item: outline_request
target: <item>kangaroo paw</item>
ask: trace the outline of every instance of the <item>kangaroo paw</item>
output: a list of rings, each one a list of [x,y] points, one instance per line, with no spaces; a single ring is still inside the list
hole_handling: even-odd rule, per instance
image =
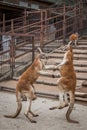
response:
[[[49,110],[53,110],[59,108],[57,107],[53,107],[49,108]]]
[[[65,106],[59,106],[58,109],[62,109],[68,106],[68,104],[63,105]]]
[[[40,116],[37,114],[33,114],[33,118],[34,117]]]
[[[34,114],[31,110],[27,113],[29,113],[34,117],[40,116],[38,114]]]

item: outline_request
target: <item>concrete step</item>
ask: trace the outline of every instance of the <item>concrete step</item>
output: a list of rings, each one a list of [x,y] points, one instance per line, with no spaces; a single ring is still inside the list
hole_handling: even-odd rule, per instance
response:
[[[52,58],[51,59],[47,61],[47,64],[53,65],[57,65],[62,62],[62,58],[56,58],[58,59],[54,58],[56,59]],[[74,66],[85,67],[87,67],[87,61],[79,60],[74,60]]]
[[[77,78],[77,88],[82,86],[83,83],[85,83],[83,82],[87,80],[87,41],[85,40],[79,40],[79,42],[78,46],[74,47],[73,46],[74,58],[74,67],[76,72]],[[48,91],[48,88],[51,93],[52,91],[56,86],[57,88],[57,81],[60,77],[59,73],[58,71],[54,72],[52,71],[54,70],[47,70],[48,74],[49,73],[48,75],[40,76],[36,83],[35,84],[35,85],[38,91],[38,86],[42,88],[39,89],[42,89],[42,93],[47,88]],[[58,50],[58,42],[54,43],[56,44],[50,44],[45,47],[44,48],[44,53],[45,51],[49,55],[48,59],[47,64],[54,65],[55,65],[59,64],[62,60],[65,52],[60,50],[59,48]],[[52,74],[56,75],[55,76],[55,78],[52,77]],[[49,53],[47,52],[50,52],[51,50],[51,53]]]
[[[78,46],[74,47],[73,46],[74,58],[74,67],[76,72],[77,78],[77,87],[81,87],[85,80],[86,82],[87,78],[87,40],[80,40]],[[41,76],[37,82],[37,84],[44,84],[45,86],[49,85],[47,86],[55,86],[57,85],[57,81],[60,76],[57,74],[58,72],[57,73],[52,71],[52,70],[47,71],[50,73],[49,75]],[[47,54],[49,55],[48,62],[47,64],[52,64],[50,65],[54,64],[52,65],[56,64],[56,65],[60,63],[62,60],[65,52],[58,49],[58,50],[56,49],[52,52],[54,53],[49,54],[51,53]],[[55,79],[52,78],[52,74],[55,73],[54,76],[55,74]]]
[[[76,49],[82,49],[87,50],[87,45],[83,45],[85,44],[81,45],[78,46],[72,48]]]
[[[80,50],[76,49],[73,49],[74,54],[85,54],[83,55],[87,54],[87,50],[79,49]],[[60,50],[55,50],[54,54],[55,53],[65,54],[64,53],[64,51]]]
[[[48,58],[63,58],[64,54],[65,53],[52,53],[54,54],[49,54]],[[79,60],[77,59],[87,60],[87,56],[84,54],[74,54],[74,59]]]
[[[53,71],[49,71],[48,74],[44,74],[42,77],[41,75],[37,81],[38,83],[38,81],[46,84],[47,86],[48,83],[53,86],[56,86],[57,82],[57,80],[61,77],[58,71],[54,72]],[[79,72],[81,73],[76,73],[77,80],[81,80],[82,81],[87,80],[87,75],[86,77],[87,74],[85,73],[83,73]],[[52,75],[54,75],[54,79],[53,76]]]
[[[78,41],[78,45],[87,45],[87,40],[86,39],[84,40],[80,40]]]
[[[87,67],[84,67],[76,66],[74,67],[76,72],[80,72],[87,73]]]

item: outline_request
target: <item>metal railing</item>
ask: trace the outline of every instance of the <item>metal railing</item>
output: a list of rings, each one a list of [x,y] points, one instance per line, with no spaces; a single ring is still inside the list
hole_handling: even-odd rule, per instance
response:
[[[58,8],[42,9],[42,10],[26,12],[26,15],[22,17],[16,19],[12,19],[7,21],[5,21],[5,15],[3,15],[3,20],[4,21],[0,22],[0,35],[2,39],[2,42],[0,42],[1,46],[0,50],[0,73],[1,77],[3,73],[3,76],[9,70],[11,73],[11,78],[14,74],[15,68],[17,68],[21,65],[31,63],[28,61],[32,61],[34,57],[35,46],[39,46],[42,48],[47,44],[56,40],[63,39],[63,40],[67,37],[72,33],[75,32],[79,32],[83,28],[82,9],[82,4],[80,3],[72,7],[70,6],[66,6]],[[5,38],[6,36],[11,37],[6,42]],[[6,50],[6,46],[4,50],[4,46],[8,45]],[[5,70],[4,68],[6,68],[6,72]],[[7,58],[6,56],[7,54]],[[7,65],[7,69],[6,67]]]

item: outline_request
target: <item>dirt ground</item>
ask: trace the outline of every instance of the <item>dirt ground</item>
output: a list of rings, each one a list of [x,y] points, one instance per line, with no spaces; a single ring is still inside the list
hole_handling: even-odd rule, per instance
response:
[[[44,98],[39,98],[38,96],[37,100],[33,101],[32,105],[32,109],[35,113],[39,114],[39,116],[33,118],[38,122],[36,123],[30,123],[26,117],[24,115],[25,110],[26,112],[28,102],[23,102],[23,108],[20,114],[17,118],[13,119],[9,119],[4,117],[3,115],[6,114],[14,113],[16,109],[16,100],[15,95],[10,93],[6,93],[0,92],[0,130],[59,130],[87,130],[87,106],[79,105],[80,104],[75,104],[75,106],[71,115],[71,118],[79,121],[79,124],[74,124],[68,123],[65,117],[65,114],[68,108],[65,108],[61,110],[55,110],[51,111],[50,112],[49,107],[51,107],[58,104],[58,101],[56,100]]]

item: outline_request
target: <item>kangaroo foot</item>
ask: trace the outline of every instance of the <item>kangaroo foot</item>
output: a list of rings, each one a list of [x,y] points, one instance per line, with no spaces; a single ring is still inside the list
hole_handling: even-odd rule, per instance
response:
[[[34,117],[40,116],[37,114],[35,114],[31,111],[29,111],[30,114]]]
[[[25,114],[24,112],[24,114],[31,123],[38,123],[36,121],[31,119],[28,114]]]

